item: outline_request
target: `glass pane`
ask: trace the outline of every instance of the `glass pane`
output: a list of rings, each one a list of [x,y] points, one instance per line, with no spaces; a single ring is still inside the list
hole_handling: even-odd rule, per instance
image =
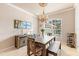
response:
[[[61,34],[61,20],[53,20],[53,24],[56,26],[54,30],[54,34]]]
[[[48,21],[45,25],[45,32],[46,34],[50,33],[59,35],[60,33],[61,35],[61,18],[60,20],[58,19],[59,20],[55,19],[53,20]],[[52,25],[56,26],[52,28],[51,25]]]

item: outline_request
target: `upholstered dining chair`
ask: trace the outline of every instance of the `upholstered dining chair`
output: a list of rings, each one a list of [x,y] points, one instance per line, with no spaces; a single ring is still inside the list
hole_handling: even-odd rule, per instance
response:
[[[32,55],[37,56],[42,56],[43,52],[42,54],[43,51],[43,47],[42,49],[41,45],[38,45],[40,44],[35,42],[35,39],[32,38],[28,38],[27,41],[27,55],[30,56]]]
[[[49,54],[53,54],[51,55],[57,56],[58,52],[61,48],[61,44],[60,41],[54,41],[54,42],[50,44],[47,50],[47,57]]]

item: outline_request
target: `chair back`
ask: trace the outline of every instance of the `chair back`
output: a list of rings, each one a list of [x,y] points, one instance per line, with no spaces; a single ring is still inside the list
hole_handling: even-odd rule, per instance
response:
[[[39,43],[35,42],[35,39],[33,38],[28,38],[27,41],[27,55],[29,55],[29,56],[34,54],[35,56],[40,55],[42,55],[43,51],[42,53],[43,50],[40,45]]]
[[[27,48],[32,52],[34,52],[35,48],[35,39],[32,38],[28,38],[27,41]]]

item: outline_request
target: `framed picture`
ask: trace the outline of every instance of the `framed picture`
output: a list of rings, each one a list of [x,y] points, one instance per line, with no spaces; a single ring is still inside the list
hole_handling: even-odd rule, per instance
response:
[[[14,20],[14,28],[19,28],[20,24],[21,21],[19,20]]]
[[[19,28],[22,29],[27,29],[27,22],[25,21],[21,21],[20,26]]]
[[[31,29],[31,22],[26,21],[14,20],[14,28],[21,29]]]
[[[27,29],[31,29],[32,25],[31,26],[31,22],[27,22]]]

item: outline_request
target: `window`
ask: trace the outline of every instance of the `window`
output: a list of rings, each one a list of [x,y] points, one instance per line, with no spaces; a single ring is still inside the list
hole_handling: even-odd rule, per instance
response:
[[[56,35],[60,35],[61,33],[61,19],[51,19],[53,20],[48,20],[46,24],[45,25],[45,33],[47,34],[51,34],[51,32],[53,36],[53,34]],[[54,26],[53,27],[53,28],[50,27]]]
[[[60,35],[61,33],[61,20],[57,19],[58,20],[53,20],[53,25],[55,26],[54,30],[54,34]]]

